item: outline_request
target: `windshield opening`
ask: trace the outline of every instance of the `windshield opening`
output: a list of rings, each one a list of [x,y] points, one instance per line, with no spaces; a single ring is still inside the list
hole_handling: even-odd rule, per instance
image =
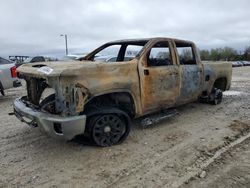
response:
[[[84,60],[96,61],[101,62],[116,62],[129,61],[140,55],[141,52],[143,48],[148,41],[149,40],[144,40],[140,41],[126,42],[108,43],[102,46],[95,50],[84,58]]]

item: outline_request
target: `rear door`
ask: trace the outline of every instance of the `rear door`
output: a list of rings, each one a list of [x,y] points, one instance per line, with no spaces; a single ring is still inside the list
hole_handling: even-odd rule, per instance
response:
[[[173,48],[171,44],[168,40],[164,40],[160,41],[158,40],[151,43],[145,52],[140,59],[138,66],[139,70],[141,94],[141,104],[143,113],[149,113],[158,109],[163,109],[174,105],[176,100],[179,95],[179,84],[180,86],[179,69],[176,64],[176,60],[173,52]]]
[[[177,56],[177,60],[180,66],[181,70],[181,80],[180,95],[177,101],[177,104],[181,104],[192,101],[196,100],[201,93],[202,91],[203,69],[201,62],[198,60],[195,47],[192,43],[177,41],[178,42],[174,42]]]

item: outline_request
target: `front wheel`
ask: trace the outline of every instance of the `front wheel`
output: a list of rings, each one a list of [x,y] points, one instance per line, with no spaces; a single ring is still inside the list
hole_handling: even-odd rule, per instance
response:
[[[91,139],[96,145],[104,147],[115,145],[120,143],[125,140],[129,133],[130,129],[130,127],[129,122],[127,122],[125,117],[121,114],[116,114],[108,113],[106,114],[101,114],[89,117],[88,123],[87,126],[87,130],[89,131]]]

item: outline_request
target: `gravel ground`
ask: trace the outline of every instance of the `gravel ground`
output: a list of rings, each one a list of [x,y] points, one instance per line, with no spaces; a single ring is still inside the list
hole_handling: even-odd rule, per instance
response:
[[[180,114],[145,129],[135,121],[128,139],[123,144],[107,148],[96,147],[77,142],[66,142],[58,141],[48,137],[35,128],[28,127],[13,116],[7,114],[12,111],[12,100],[26,93],[24,87],[12,89],[6,92],[6,96],[0,96],[0,115],[1,119],[0,130],[0,187],[179,187],[194,187],[199,186],[216,187],[237,185],[237,187],[249,187],[249,167],[250,162],[249,153],[250,149],[249,144],[242,143],[232,148],[220,158],[217,159],[205,169],[201,179],[194,175],[201,170],[204,163],[212,157],[218,151],[222,149],[232,142],[247,134],[250,128],[250,67],[243,67],[233,69],[233,79],[231,90],[224,93],[224,98],[222,103],[216,106],[198,103],[192,103],[176,108]],[[236,172],[240,172],[242,178],[237,178]],[[242,155],[238,155],[237,148],[240,148]],[[226,180],[220,182],[220,177]],[[230,179],[229,185],[228,183],[226,178]],[[232,155],[232,159],[228,156]],[[242,183],[244,177],[244,184]]]
[[[232,188],[236,187],[245,188],[250,188],[250,139],[247,139],[246,141],[232,148],[225,153],[208,167],[205,172],[206,172],[207,176],[205,179],[201,178],[193,178],[193,180],[189,182],[189,184],[182,187],[199,188],[218,188]]]

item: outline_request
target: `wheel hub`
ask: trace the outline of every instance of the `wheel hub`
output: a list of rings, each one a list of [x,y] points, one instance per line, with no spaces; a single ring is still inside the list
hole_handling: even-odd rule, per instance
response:
[[[111,132],[111,127],[109,126],[105,126],[104,128],[104,132],[107,133]]]

